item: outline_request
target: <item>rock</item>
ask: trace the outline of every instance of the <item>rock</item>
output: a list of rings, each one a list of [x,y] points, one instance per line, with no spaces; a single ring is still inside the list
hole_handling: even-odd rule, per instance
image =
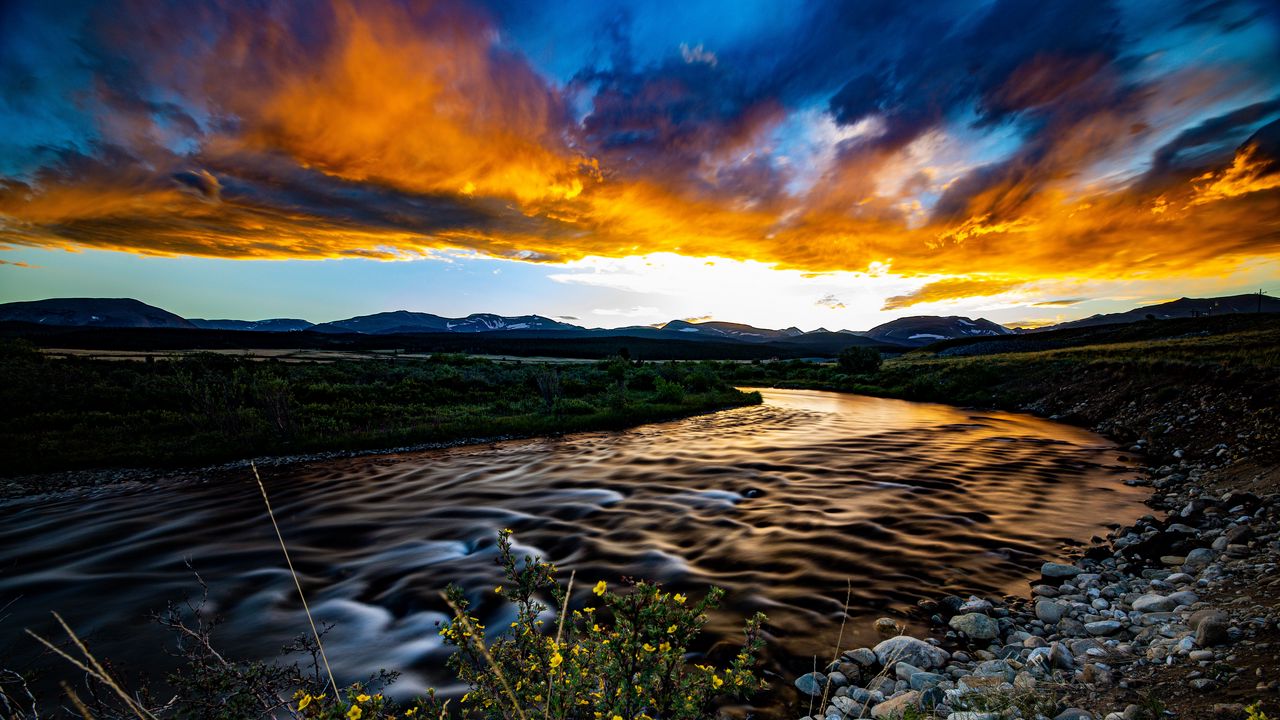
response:
[[[958,608],[958,613],[986,613],[992,610],[993,606],[991,602],[974,596],[969,596],[971,597]]]
[[[859,648],[855,650],[845,652],[844,657],[857,664],[865,668],[873,666],[877,664],[878,660],[875,653],[870,648]]]
[[[950,657],[946,651],[915,638],[903,635],[887,639],[877,644],[873,650],[878,662],[883,666],[890,667],[897,662],[906,662],[922,669],[928,670],[943,667]]]
[[[1112,635],[1120,631],[1124,625],[1121,622],[1113,620],[1102,620],[1084,624],[1084,629],[1088,634],[1096,636],[1105,636]]]
[[[848,718],[856,718],[864,716],[866,713],[865,706],[852,698],[846,697],[837,697],[832,699],[831,703],[841,716]]]
[[[828,674],[827,677],[827,682],[836,688],[844,687],[849,685],[849,680],[843,672],[836,671]]]
[[[937,686],[947,678],[942,675],[935,673],[920,671],[911,676],[909,683],[910,687],[914,690],[927,691]]]
[[[1036,601],[1035,606],[1035,613],[1038,619],[1048,624],[1057,624],[1061,619],[1067,610],[1067,606],[1056,601],[1042,598]]]
[[[1050,645],[1049,659],[1051,667],[1068,670],[1073,669],[1075,664],[1072,652],[1062,642],[1055,642]]]
[[[1216,720],[1242,720],[1247,717],[1247,713],[1246,709],[1243,705],[1234,703],[1215,703],[1212,708],[1212,717]]]
[[[874,623],[874,628],[881,637],[888,638],[900,635],[904,629],[902,625],[892,618],[883,617],[878,619]]]
[[[933,709],[935,713],[949,714],[952,710],[945,703],[945,693],[940,687],[931,687],[921,692],[921,696],[919,702],[921,708],[925,710]],[[941,707],[941,712],[937,709]]]
[[[1209,548],[1198,548],[1188,553],[1183,564],[1187,568],[1193,571],[1202,570],[1216,560],[1217,554],[1215,551]]]
[[[811,672],[797,678],[794,683],[801,692],[811,696],[821,696],[827,683],[827,678],[823,673],[817,672]]]
[[[861,684],[863,673],[863,666],[859,664],[842,657],[842,659],[837,666],[837,672],[845,677],[846,684],[853,685]],[[874,664],[874,654],[872,654],[872,661]]]
[[[1229,617],[1220,610],[1210,608],[1198,611],[1192,614],[1188,620],[1188,626],[1195,630],[1195,643],[1202,648],[1226,643],[1229,639],[1228,631],[1229,627]]]
[[[1132,604],[1133,610],[1143,613],[1156,612],[1168,612],[1173,610],[1177,607],[1178,603],[1169,597],[1156,594],[1146,594],[1134,600]]]
[[[1188,658],[1196,662],[1211,661],[1214,657],[1213,651],[1209,650],[1195,650],[1188,653]]]
[[[1114,681],[1114,677],[1111,671],[1107,668],[1101,667],[1097,664],[1093,663],[1086,665],[1082,673],[1082,680],[1086,683],[1102,685],[1111,685]]]
[[[1190,688],[1200,691],[1205,691],[1213,689],[1216,684],[1214,680],[1210,678],[1197,678],[1189,681],[1188,684]]]
[[[1042,564],[1041,573],[1044,578],[1053,579],[1065,579],[1072,578],[1080,574],[1082,571],[1073,565],[1050,562]]]
[[[1059,624],[1059,634],[1066,636],[1079,636],[1085,634],[1084,624],[1079,621],[1069,617],[1063,617]]]
[[[887,699],[873,707],[870,716],[876,720],[899,720],[905,715],[918,707],[920,695],[919,691],[909,691]]]
[[[973,670],[973,677],[992,677],[999,678],[1005,682],[1011,682],[1016,676],[1016,672],[1012,666],[1005,660],[991,660],[978,663]]]
[[[1189,606],[1199,601],[1199,597],[1196,593],[1189,591],[1181,591],[1170,594],[1168,597],[1180,606]]]
[[[906,662],[898,662],[894,667],[894,673],[896,678],[901,680],[910,681],[911,677],[916,674],[925,671]]]
[[[1093,715],[1087,711],[1076,708],[1068,708],[1054,717],[1054,720],[1093,720]]]
[[[995,640],[998,636],[998,624],[988,616],[977,612],[953,616],[949,623],[950,627],[958,632],[962,632],[970,638],[977,640]]]

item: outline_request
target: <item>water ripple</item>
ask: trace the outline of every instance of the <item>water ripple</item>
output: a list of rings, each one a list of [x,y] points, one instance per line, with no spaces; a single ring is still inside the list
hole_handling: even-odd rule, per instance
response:
[[[490,628],[504,625],[490,589],[499,581],[493,536],[502,527],[514,528],[520,549],[577,570],[581,586],[625,576],[653,578],[688,593],[716,584],[728,589],[728,608],[713,618],[705,648],[734,638],[743,616],[758,609],[770,613],[771,670],[791,673],[830,651],[850,581],[854,616],[870,617],[941,592],[1000,594],[1024,585],[1034,564],[1071,539],[1094,535],[1105,521],[1125,522],[1143,513],[1142,494],[1119,482],[1130,471],[1109,442],[1082,430],[1025,416],[819,392],[767,390],[766,404],[617,433],[593,433],[408,454],[327,461],[272,471],[265,478],[283,531],[318,619],[337,625],[328,645],[335,672],[355,680],[382,666],[404,672],[401,692],[449,684],[436,672],[444,655],[433,628],[446,613],[438,594],[451,581],[467,587]],[[178,483],[50,501],[15,500],[0,506],[0,605],[17,597],[0,626],[0,655],[37,662],[20,628],[49,631],[48,610],[57,610],[90,635],[97,650],[119,662],[152,671],[162,669],[161,636],[146,620],[147,613],[199,590],[185,564],[189,561],[211,586],[213,608],[228,619],[221,631],[223,648],[242,655],[266,656],[307,627],[255,487],[249,480]],[[870,640],[855,621],[852,641]]]

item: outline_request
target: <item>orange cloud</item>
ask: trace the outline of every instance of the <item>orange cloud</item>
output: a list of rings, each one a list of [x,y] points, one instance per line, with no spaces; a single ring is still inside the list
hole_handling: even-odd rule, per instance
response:
[[[175,34],[178,17],[160,18],[148,29],[103,25],[108,39],[125,48],[136,37],[160,38],[147,80],[175,95],[200,96],[209,119],[182,139],[150,109],[123,97],[121,89],[102,88],[104,148],[92,159],[67,157],[27,180],[0,182],[0,240],[9,244],[241,258],[407,257],[455,248],[532,261],[565,261],[592,255],[614,257],[662,252],[756,260],[807,271],[861,270],[889,262],[895,274],[952,277],[888,300],[886,310],[948,299],[999,294],[1038,279],[1213,276],[1254,257],[1280,258],[1280,171],[1257,145],[1246,146],[1227,167],[1125,183],[1091,184],[1082,179],[1094,164],[1130,149],[1148,133],[1160,88],[1128,89],[1101,60],[1034,57],[984,102],[993,107],[1038,114],[1046,128],[1028,147],[994,166],[972,169],[948,183],[937,211],[927,218],[916,196],[936,180],[910,138],[850,137],[839,143],[833,164],[810,189],[784,193],[785,172],[760,161],[769,132],[786,112],[778,103],[755,103],[736,120],[699,132],[658,128],[694,170],[677,176],[665,164],[639,173],[621,153],[595,151],[571,118],[564,95],[500,42],[485,16],[459,4],[334,0],[315,37],[300,37],[278,18],[234,10],[219,35]],[[688,72],[713,73],[725,65],[699,57]],[[689,89],[654,85],[644,92],[675,92],[697,99]],[[180,139],[199,149],[179,154]]]
[[[1022,286],[1025,281],[999,278],[961,277],[934,281],[909,294],[890,297],[886,299],[882,310],[896,310],[919,304],[972,297],[988,296],[1001,294]]]

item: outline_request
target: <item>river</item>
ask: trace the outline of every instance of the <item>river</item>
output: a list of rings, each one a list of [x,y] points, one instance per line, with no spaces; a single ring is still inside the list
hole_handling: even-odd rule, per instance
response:
[[[403,672],[398,694],[449,686],[435,624],[446,617],[439,593],[451,581],[470,590],[488,627],[505,627],[506,610],[496,604],[495,532],[512,527],[518,547],[574,571],[584,592],[598,579],[649,578],[690,594],[715,584],[728,590],[726,609],[713,618],[703,646],[734,639],[743,618],[758,609],[769,614],[769,669],[784,688],[819,655],[830,655],[851,583],[851,617],[846,644],[872,642],[869,620],[945,593],[1001,594],[1024,591],[1038,564],[1072,543],[1144,514],[1144,491],[1121,483],[1135,470],[1112,443],[1085,430],[1024,415],[813,391],[763,390],[765,404],[627,430],[306,463],[263,472],[281,528],[317,619],[335,625],[325,643],[336,674],[352,681],[383,667]],[[188,562],[210,587],[209,609],[227,618],[216,636],[221,650],[244,657],[266,657],[308,627],[255,483],[221,476],[216,479],[119,486],[58,496],[0,501],[0,613],[0,654],[12,666],[50,666],[21,628],[55,635],[50,609],[62,613],[100,656],[153,675],[165,668],[168,639],[146,616],[200,590]]]

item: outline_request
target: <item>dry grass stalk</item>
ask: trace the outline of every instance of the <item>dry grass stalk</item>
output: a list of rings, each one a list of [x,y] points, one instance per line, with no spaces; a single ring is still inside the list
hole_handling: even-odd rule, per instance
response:
[[[61,681],[61,685],[68,697],[70,701],[83,720],[94,720],[93,716],[74,690],[66,681]]]
[[[122,688],[89,651],[85,645],[57,612],[52,613],[72,642],[84,656],[86,661],[82,662],[28,628],[25,632],[53,652],[71,663],[112,690],[125,704],[127,708],[141,720],[158,720],[155,716],[144,708]]]
[[[846,599],[844,606],[841,624],[834,650],[831,662],[832,666],[838,661],[842,650],[844,630],[848,616],[852,590],[851,581],[848,577],[846,581],[847,587]],[[826,708],[831,682],[826,682],[823,686],[823,692],[821,701],[818,708],[822,710]]]
[[[255,464],[251,462],[251,466],[270,518],[284,555],[288,568],[293,579],[320,653],[335,698],[339,697],[340,692],[333,675],[320,636],[306,600],[299,578],[294,568],[281,532],[275,517],[264,485]]]

